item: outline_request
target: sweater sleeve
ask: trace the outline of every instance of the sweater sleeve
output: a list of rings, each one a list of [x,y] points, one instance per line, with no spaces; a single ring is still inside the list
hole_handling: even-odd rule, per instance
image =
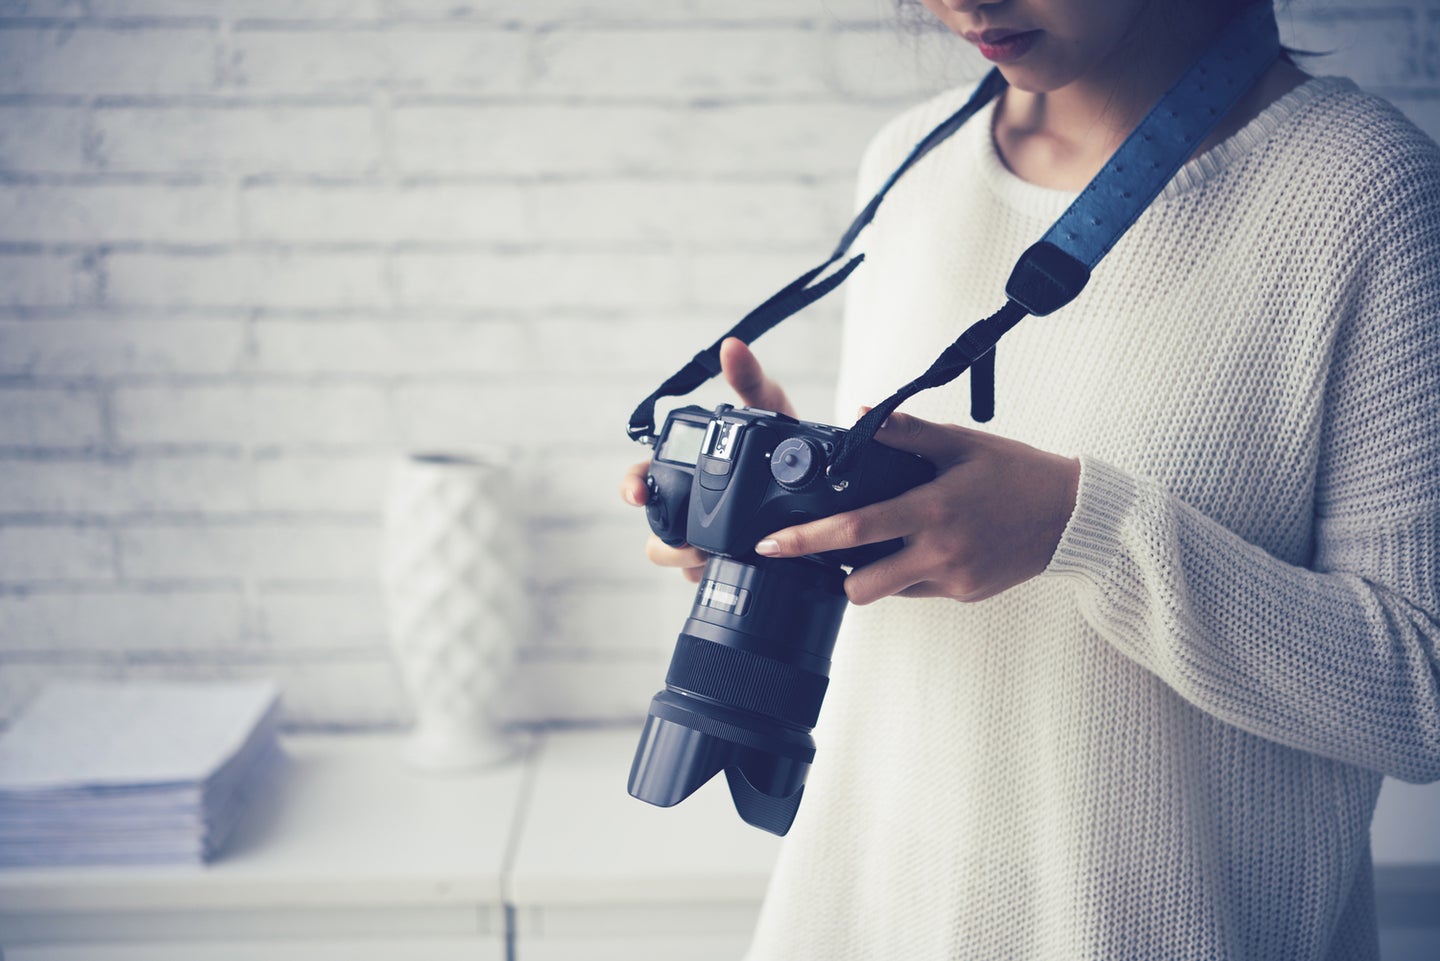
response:
[[[1295,748],[1414,782],[1440,779],[1440,367],[1440,205],[1397,202],[1361,271],[1334,341],[1315,465],[1314,549],[1306,566],[1289,565],[1254,546],[1150,481],[1084,456],[1077,506],[1048,571],[1072,580],[1083,615],[1113,645],[1207,713],[1246,731]]]

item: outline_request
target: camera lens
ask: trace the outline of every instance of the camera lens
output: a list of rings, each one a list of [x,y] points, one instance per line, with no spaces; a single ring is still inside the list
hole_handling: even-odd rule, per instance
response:
[[[676,643],[664,690],[655,696],[630,774],[629,791],[634,797],[662,806],[675,805],[723,769],[739,814],[747,822],[776,834],[785,834],[794,818],[815,748],[810,732],[816,723],[828,680],[830,659],[846,604],[843,570],[810,559],[754,559],[748,563],[717,556],[708,563],[690,615]]]

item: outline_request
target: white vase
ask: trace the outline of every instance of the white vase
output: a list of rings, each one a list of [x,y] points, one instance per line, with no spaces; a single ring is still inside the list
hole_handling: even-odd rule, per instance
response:
[[[497,453],[478,456],[411,454],[393,466],[386,505],[382,574],[391,646],[413,708],[414,728],[405,748],[405,758],[417,768],[434,772],[459,771],[501,763],[515,752],[494,716],[497,695],[510,674],[526,611],[514,490],[507,458]]]

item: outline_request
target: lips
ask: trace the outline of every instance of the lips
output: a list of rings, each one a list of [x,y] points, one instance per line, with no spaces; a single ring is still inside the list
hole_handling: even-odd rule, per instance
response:
[[[1041,31],[1037,30],[1021,31],[1009,29],[994,28],[979,32],[967,32],[963,35],[965,39],[974,44],[985,58],[997,63],[1009,62],[1018,59],[1026,54],[1040,37]]]

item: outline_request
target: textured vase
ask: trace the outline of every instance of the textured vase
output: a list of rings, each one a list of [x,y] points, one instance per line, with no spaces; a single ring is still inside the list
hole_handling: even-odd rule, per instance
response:
[[[514,751],[496,721],[496,697],[509,675],[523,624],[525,610],[514,487],[507,461],[500,455],[478,457],[432,454],[410,456],[393,466],[386,505],[382,576],[392,649],[411,702],[415,724],[404,754],[415,767],[433,771],[459,771],[502,762]]]

